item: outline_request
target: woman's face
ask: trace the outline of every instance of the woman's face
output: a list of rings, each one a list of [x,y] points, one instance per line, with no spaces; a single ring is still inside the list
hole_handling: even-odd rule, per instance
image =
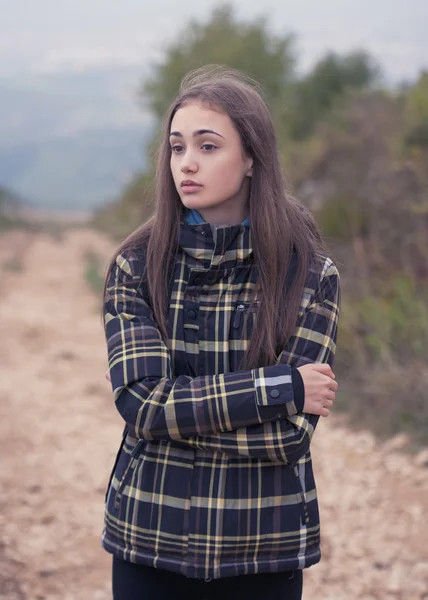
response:
[[[242,221],[246,216],[252,170],[252,159],[244,154],[239,135],[228,115],[195,101],[180,108],[175,114],[171,123],[170,136],[171,153],[170,166],[176,188],[184,206],[189,209],[196,209],[206,221],[215,224],[234,224]]]

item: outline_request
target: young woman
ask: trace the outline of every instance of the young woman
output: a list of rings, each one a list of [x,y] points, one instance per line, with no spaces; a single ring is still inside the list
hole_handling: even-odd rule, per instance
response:
[[[154,216],[123,243],[108,270],[104,299],[104,310],[109,366],[115,404],[127,427],[107,491],[103,547],[113,555],[113,591],[115,600],[159,599],[301,599],[302,570],[320,561],[320,527],[316,492],[309,445],[320,415],[328,417],[337,389],[332,367],[337,332],[339,285],[337,269],[324,252],[316,226],[306,211],[287,195],[281,173],[273,123],[267,107],[255,87],[239,73],[221,68],[209,68],[190,73],[166,116],[156,173],[156,207]]]

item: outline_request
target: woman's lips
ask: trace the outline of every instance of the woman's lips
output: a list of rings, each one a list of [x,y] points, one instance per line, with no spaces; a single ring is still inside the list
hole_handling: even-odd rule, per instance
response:
[[[203,186],[196,184],[184,184],[181,186],[184,193],[193,193],[197,192],[201,190]]]

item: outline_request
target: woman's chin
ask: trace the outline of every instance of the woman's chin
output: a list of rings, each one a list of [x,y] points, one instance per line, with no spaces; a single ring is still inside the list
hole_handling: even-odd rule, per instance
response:
[[[197,211],[201,209],[208,208],[204,202],[203,202],[199,199],[198,198],[190,196],[182,197],[181,199],[183,206],[188,209],[191,210],[193,209]]]

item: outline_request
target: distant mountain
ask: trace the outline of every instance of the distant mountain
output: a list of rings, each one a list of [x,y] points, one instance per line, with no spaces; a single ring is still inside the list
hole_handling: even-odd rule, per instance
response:
[[[72,136],[51,138],[42,142],[38,141],[0,148],[0,180],[5,186],[13,188],[20,194],[31,199],[36,205],[52,208],[87,210],[115,197],[128,182],[135,172],[144,167],[143,145],[148,131],[140,131],[135,127],[121,127],[123,128],[84,130]]]
[[[0,231],[22,224],[22,220],[21,215],[23,210],[29,209],[30,205],[23,199],[13,191],[0,185]]]
[[[20,208],[24,206],[30,206],[27,202],[12,190],[9,189],[3,186],[0,186],[0,206],[1,210],[14,210]]]
[[[58,209],[87,210],[115,197],[136,171],[144,168],[145,154],[144,150],[152,131],[151,118],[137,106],[136,93],[142,74],[135,68],[103,68],[81,72],[71,72],[31,75],[25,81],[0,78],[0,185],[12,189],[41,207]]]

